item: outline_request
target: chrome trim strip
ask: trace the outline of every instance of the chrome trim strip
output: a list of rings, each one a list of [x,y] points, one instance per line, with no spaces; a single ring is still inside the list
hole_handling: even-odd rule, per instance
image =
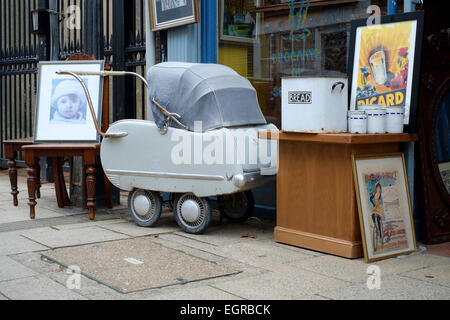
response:
[[[242,186],[236,185],[239,187],[245,188],[252,187],[260,186],[271,183],[276,182],[276,175],[263,175],[262,176],[260,172],[256,172],[252,173],[245,173],[242,178],[243,178],[243,181],[241,182]]]
[[[189,174],[175,173],[153,172],[138,171],[124,170],[105,170],[105,174],[118,175],[128,175],[133,176],[150,177],[163,178],[182,179],[205,180],[216,181],[220,181],[224,180],[224,176],[209,175]]]

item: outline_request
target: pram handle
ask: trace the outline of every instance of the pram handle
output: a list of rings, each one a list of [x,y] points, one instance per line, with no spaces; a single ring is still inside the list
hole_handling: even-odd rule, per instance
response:
[[[148,89],[148,83],[145,78],[138,74],[133,72],[123,71],[91,71],[93,72],[87,71],[71,71],[75,74],[81,76],[100,76],[104,77],[109,76],[119,76],[132,75],[138,77],[145,85]]]
[[[93,119],[96,130],[99,135],[103,137],[109,138],[120,137],[124,137],[128,135],[126,132],[112,133],[107,134],[101,131],[99,124],[96,117],[91,98],[88,90],[85,84],[78,74],[80,74],[78,72],[66,71],[58,71],[57,74],[66,75],[70,75],[77,79],[80,83],[84,91],[87,98],[88,105]],[[85,75],[89,75],[87,74],[82,72],[79,72],[84,74]],[[95,75],[93,74],[88,74],[90,75]]]
[[[87,97],[89,107],[94,120],[95,126],[97,131],[101,136],[106,137],[122,137],[128,135],[125,133],[116,133],[106,134],[101,131],[98,123],[96,118],[89,92],[85,85],[80,76],[119,76],[132,75],[138,77],[145,85],[148,90],[148,83],[145,78],[138,74],[133,72],[123,71],[58,71],[57,74],[65,74],[70,75],[74,77],[79,81],[83,88]],[[177,120],[181,117],[176,113],[171,113],[157,102],[153,98],[152,101],[161,111],[164,115],[171,119],[176,123],[183,128],[187,130],[189,128]]]

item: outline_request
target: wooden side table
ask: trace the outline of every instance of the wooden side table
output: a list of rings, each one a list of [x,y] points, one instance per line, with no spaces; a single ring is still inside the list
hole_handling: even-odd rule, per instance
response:
[[[95,220],[95,212],[96,200],[95,196],[96,182],[96,170],[97,160],[100,150],[100,143],[42,143],[22,146],[25,154],[25,161],[28,166],[28,176],[27,180],[30,211],[30,218],[34,220],[36,201],[35,194],[37,178],[38,157],[51,157],[55,159],[60,159],[66,156],[83,156],[86,170],[87,204],[89,211],[89,216],[91,220]],[[105,176],[104,179],[108,207],[111,207],[111,195],[109,186],[109,182]],[[69,205],[69,200],[66,194],[62,193],[58,195],[57,191],[58,204]],[[55,179],[55,189],[61,189],[64,180],[59,177]]]
[[[289,133],[281,131],[279,133],[262,131],[259,137],[279,138],[279,166],[277,178],[277,223],[274,233],[275,241],[349,258],[358,258],[363,256],[363,252],[352,165],[352,154],[377,154],[398,152],[398,142],[408,142],[417,140],[417,134],[368,134],[364,135],[354,134],[317,134]]]
[[[33,138],[29,137],[31,138],[27,138],[3,141],[5,153],[5,156],[8,160],[10,184],[11,184],[11,193],[13,197],[13,202],[14,206],[18,206],[18,201],[17,197],[19,193],[17,186],[17,168],[16,166],[17,152],[21,150],[22,146],[27,145],[33,144]],[[40,199],[40,167],[38,164],[36,167],[36,174],[37,178],[36,187],[36,197]]]

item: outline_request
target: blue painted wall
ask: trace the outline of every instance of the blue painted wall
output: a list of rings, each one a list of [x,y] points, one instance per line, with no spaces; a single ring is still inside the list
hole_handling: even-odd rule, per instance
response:
[[[199,23],[193,24],[167,30],[168,61],[195,62],[201,62],[201,27]]]
[[[205,0],[201,0],[201,31],[201,44],[201,63],[217,63],[218,56],[217,51],[217,1]]]
[[[200,23],[187,25],[177,28],[169,29],[167,34],[168,60],[170,61],[213,63],[217,63],[217,33],[216,29],[217,21],[217,2],[209,0],[200,0]]]

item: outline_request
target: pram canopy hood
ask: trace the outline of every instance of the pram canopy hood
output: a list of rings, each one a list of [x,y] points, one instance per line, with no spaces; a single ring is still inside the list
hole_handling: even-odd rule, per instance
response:
[[[177,119],[191,131],[194,131],[194,125],[195,121],[201,121],[201,128],[197,125],[195,131],[205,131],[225,127],[266,124],[266,121],[260,109],[257,98],[256,91],[248,80],[244,78],[230,68],[219,64],[201,64],[174,62],[166,62],[152,66],[148,73],[149,93],[152,115],[154,120],[159,128],[163,127],[167,118],[152,101],[153,99],[171,113],[176,113],[182,117]],[[168,126],[179,127],[174,121],[170,121]]]

